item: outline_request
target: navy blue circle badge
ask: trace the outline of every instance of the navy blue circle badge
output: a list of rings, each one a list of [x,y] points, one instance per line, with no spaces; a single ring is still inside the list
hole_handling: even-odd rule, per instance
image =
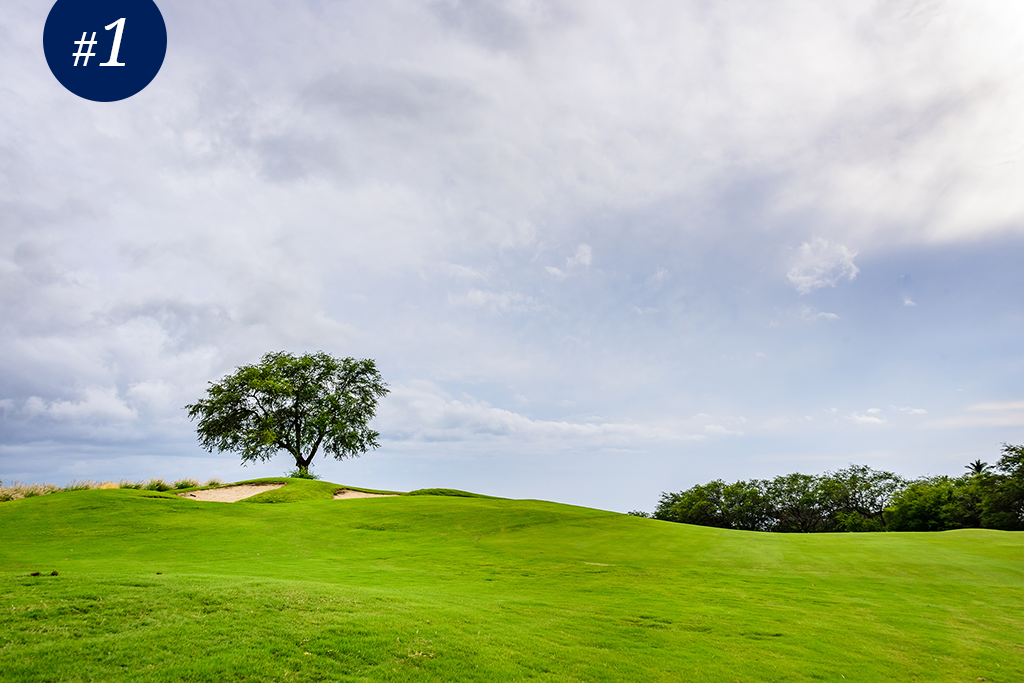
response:
[[[51,9],[45,24],[43,37],[44,53],[51,72],[66,89],[83,98],[99,102],[112,102],[127,98],[141,91],[155,78],[163,63],[167,44],[166,28],[162,15],[153,0],[57,0]]]

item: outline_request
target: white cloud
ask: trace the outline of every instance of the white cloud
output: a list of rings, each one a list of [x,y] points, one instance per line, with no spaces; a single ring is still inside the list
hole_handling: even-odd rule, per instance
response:
[[[560,442],[567,446],[588,444],[611,447],[642,443],[699,441],[714,436],[734,436],[744,434],[737,426],[743,423],[742,417],[727,421],[708,415],[698,415],[689,420],[673,422],[653,422],[610,421],[595,415],[578,420],[556,420],[534,419],[510,410],[495,407],[486,402],[469,397],[455,398],[428,382],[421,381],[403,385],[394,385],[386,402],[382,403],[376,427],[385,439],[401,441],[470,441],[482,439],[501,439]],[[567,407],[574,405],[571,401],[562,401],[560,405]]]
[[[517,292],[495,292],[480,290],[471,290],[463,295],[449,295],[448,299],[450,304],[457,306],[467,306],[487,308],[495,312],[510,312],[519,313],[539,310],[540,306],[533,297]]]
[[[936,419],[929,422],[927,426],[940,429],[990,427],[1024,427],[1024,401],[995,401],[976,404],[967,407],[964,413]]]
[[[459,279],[486,279],[485,274],[478,269],[468,266],[442,262],[439,265],[440,270],[449,277]]]
[[[744,432],[740,430],[731,429],[719,424],[712,424],[704,426],[704,432],[709,435],[716,436],[740,436],[744,435]]]
[[[545,266],[547,272],[561,279],[569,276],[572,272],[580,267],[588,268],[592,260],[592,250],[590,246],[586,244],[580,244],[577,248],[573,256],[567,258],[565,271],[551,266]]]
[[[854,280],[859,270],[852,260],[858,252],[849,250],[846,246],[828,241],[822,238],[817,238],[812,241],[803,243],[799,248],[787,277],[791,284],[802,294],[807,294],[818,288],[835,286],[841,279]]]
[[[571,257],[567,259],[566,266],[567,270],[570,270],[577,266],[589,267],[592,260],[592,250],[590,246],[586,244],[580,244],[577,248],[575,254]]]
[[[671,277],[668,271],[664,268],[660,268],[653,274],[644,280],[645,287],[650,291],[654,292],[660,290],[663,286]]]
[[[22,412],[29,417],[39,417],[43,416],[61,421],[102,420],[129,421],[137,419],[137,413],[119,397],[115,387],[91,387],[82,391],[83,398],[77,401],[65,400],[47,401],[37,396],[32,396],[25,400]]]
[[[921,408],[915,408],[908,406],[904,407],[890,406],[892,409],[907,413],[913,415],[921,415],[928,414],[928,410]]]
[[[847,419],[858,424],[882,424],[887,422],[886,419],[880,417],[875,414],[869,414],[865,415],[857,413],[852,413],[847,416]],[[876,408],[868,411],[867,413],[878,412]]]
[[[811,307],[805,306],[800,309],[799,315],[804,320],[811,321],[824,319],[825,320],[837,320],[841,317],[834,313],[817,311]]]

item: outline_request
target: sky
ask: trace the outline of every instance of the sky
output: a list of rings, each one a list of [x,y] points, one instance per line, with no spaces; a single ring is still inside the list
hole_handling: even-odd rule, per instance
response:
[[[64,89],[46,67],[41,36],[52,2],[11,0],[0,20],[0,481],[65,483],[71,480],[277,477],[295,465],[286,454],[245,468],[236,454],[204,452],[183,406],[202,397],[208,384],[273,350],[374,359],[390,389],[374,420],[382,447],[354,460],[316,459],[313,470],[337,484],[397,490],[445,487],[624,511],[653,509],[660,494],[718,478],[728,481],[866,465],[912,477],[961,473],[971,460],[996,461],[1001,444],[1024,441],[1024,5],[998,0],[780,0],[380,1],[158,0],[169,33],[166,59],[154,82],[132,98],[112,103],[87,102]]]

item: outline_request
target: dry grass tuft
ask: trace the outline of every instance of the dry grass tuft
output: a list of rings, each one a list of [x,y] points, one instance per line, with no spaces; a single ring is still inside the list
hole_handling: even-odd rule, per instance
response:
[[[165,483],[160,479],[153,479],[148,482],[135,482],[123,479],[118,482],[109,481],[73,480],[63,487],[47,483],[37,484],[25,484],[14,482],[6,486],[0,480],[0,502],[10,501],[61,492],[81,490],[100,489],[115,489],[119,488],[140,489],[147,488],[160,491],[170,490],[171,486]],[[184,482],[194,486],[198,486],[197,479],[182,479],[174,483],[179,489]],[[218,480],[217,483],[207,485],[220,485]]]
[[[73,480],[63,487],[47,483],[37,484],[23,484],[15,482],[7,486],[0,486],[0,501],[8,501],[50,494],[65,491],[117,488],[117,484],[109,481],[88,481]]]
[[[0,501],[8,501],[50,494],[62,490],[60,487],[50,484],[23,484],[15,482],[7,486],[0,486]]]

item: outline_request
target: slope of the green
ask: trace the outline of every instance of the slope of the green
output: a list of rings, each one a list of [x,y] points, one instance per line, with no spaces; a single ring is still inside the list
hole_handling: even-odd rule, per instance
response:
[[[988,531],[915,534],[772,535],[679,525],[546,502],[428,495],[346,500],[307,500],[277,505],[208,503],[145,491],[96,489],[0,503],[0,677],[4,680],[285,680],[796,681],[1021,681],[1024,676],[1024,534]],[[304,481],[293,494],[338,486]]]

